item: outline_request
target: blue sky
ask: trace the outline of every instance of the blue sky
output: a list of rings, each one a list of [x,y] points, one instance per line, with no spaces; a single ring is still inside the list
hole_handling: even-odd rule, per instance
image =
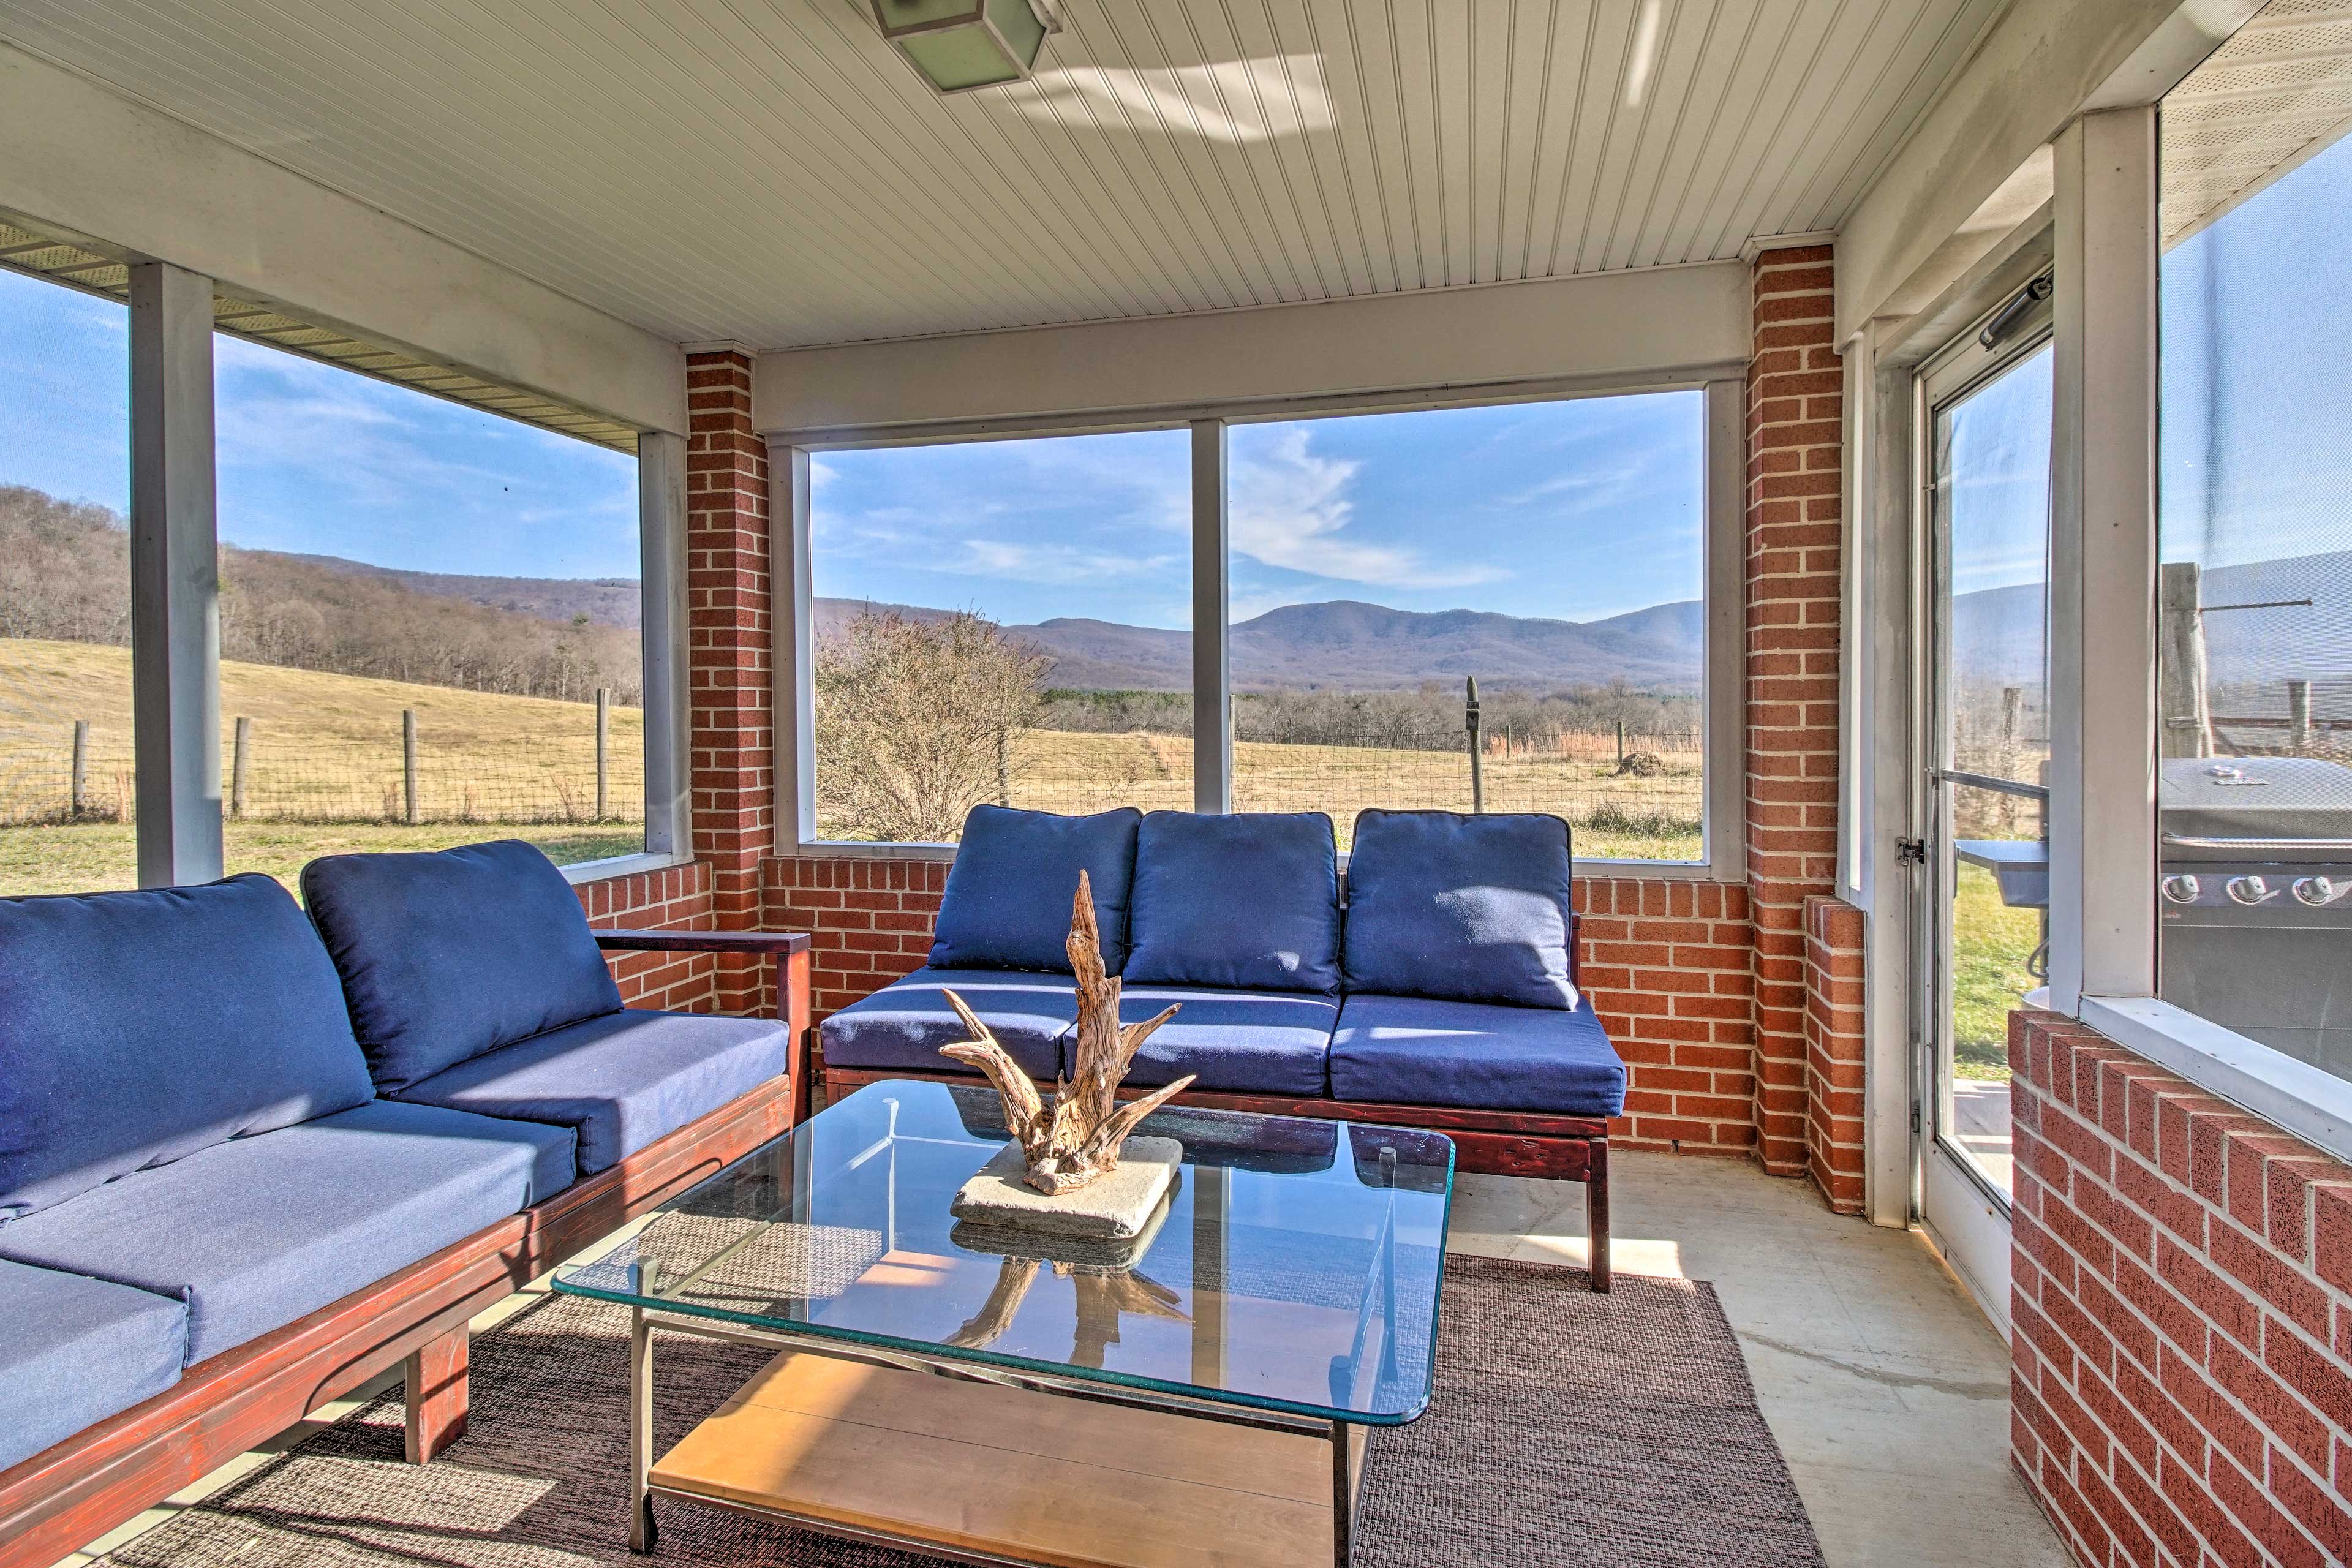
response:
[[[1233,426],[1230,438],[1231,583],[1236,620],[1289,602],[1358,599],[1413,610],[1467,608],[1582,620],[1700,595],[1704,398],[1693,392]],[[816,460],[814,556],[819,595],[974,609],[1008,623],[1069,615],[1181,629],[1189,624],[1189,434],[1174,431],[824,453]]]
[[[215,338],[220,526],[224,540],[248,547],[335,554],[402,568],[476,574],[582,577],[638,575],[635,460],[613,451],[235,339]],[[9,394],[0,399],[0,480],[124,510],[128,503],[127,307],[0,270],[0,372]]]

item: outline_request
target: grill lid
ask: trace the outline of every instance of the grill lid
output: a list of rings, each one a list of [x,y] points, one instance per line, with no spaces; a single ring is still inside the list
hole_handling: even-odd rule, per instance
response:
[[[2249,757],[2168,760],[2162,763],[2159,784],[2163,861],[2271,859],[2352,861],[2352,769],[2333,762],[2307,758]]]

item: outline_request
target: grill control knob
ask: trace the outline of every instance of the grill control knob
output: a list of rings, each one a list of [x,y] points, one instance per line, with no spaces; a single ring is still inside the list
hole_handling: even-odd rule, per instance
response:
[[[2348,889],[2328,877],[2312,876],[2296,879],[2291,888],[2294,899],[2308,906],[2320,908],[2331,902]]]
[[[2256,876],[2241,876],[2232,878],[2226,884],[2227,894],[2234,902],[2249,906],[2260,904],[2273,895],[2263,878]]]
[[[2166,900],[2178,904],[2192,904],[2196,902],[2201,890],[2199,880],[2194,875],[2177,874],[2164,877],[2160,889]]]

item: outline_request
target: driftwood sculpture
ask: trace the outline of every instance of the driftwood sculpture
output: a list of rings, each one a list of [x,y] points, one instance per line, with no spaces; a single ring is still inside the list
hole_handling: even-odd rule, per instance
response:
[[[1139,1046],[1180,1009],[1172,1005],[1148,1021],[1122,1026],[1119,1022],[1120,978],[1106,974],[1088,879],[1081,870],[1066,950],[1076,979],[1077,1027],[1075,1077],[1057,1083],[1052,1110],[1047,1110],[1035,1087],[964,1002],[950,989],[945,994],[973,1039],[941,1047],[941,1053],[984,1073],[1002,1098],[1008,1130],[1024,1152],[1027,1184],[1050,1195],[1074,1191],[1115,1170],[1123,1141],[1146,1114],[1194,1081],[1192,1075],[1123,1105],[1116,1096]]]

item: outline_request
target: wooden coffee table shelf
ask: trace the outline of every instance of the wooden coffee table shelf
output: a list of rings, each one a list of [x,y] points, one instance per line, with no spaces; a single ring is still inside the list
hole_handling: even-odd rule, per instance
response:
[[[1080,1568],[1281,1568],[1333,1561],[1333,1467],[1328,1442],[1303,1434],[1269,1431],[796,1352],[783,1352],[652,1468],[653,1492],[980,1557]]]

